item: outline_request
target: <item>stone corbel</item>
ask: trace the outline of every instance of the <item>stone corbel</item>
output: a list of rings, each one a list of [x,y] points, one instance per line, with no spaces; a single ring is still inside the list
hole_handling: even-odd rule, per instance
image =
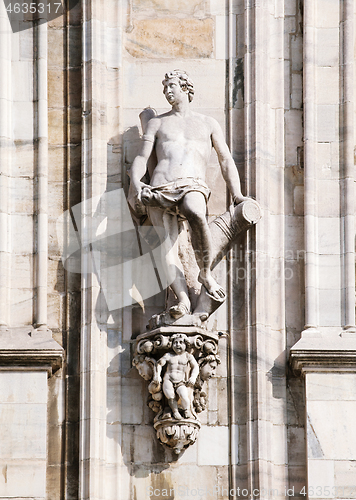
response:
[[[161,327],[141,335],[137,338],[133,363],[142,377],[148,382],[148,405],[156,414],[153,424],[159,441],[178,455],[196,441],[201,424],[198,417],[199,413],[205,410],[207,403],[207,397],[204,386],[207,380],[215,375],[217,367],[220,363],[218,352],[218,335],[200,328],[177,327]]]

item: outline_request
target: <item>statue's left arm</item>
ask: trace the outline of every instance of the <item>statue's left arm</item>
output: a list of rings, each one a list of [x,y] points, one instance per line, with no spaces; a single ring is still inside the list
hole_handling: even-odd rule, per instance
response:
[[[242,195],[241,188],[240,178],[234,161],[227,145],[221,128],[217,121],[211,118],[212,133],[211,138],[213,146],[216,151],[221,169],[222,174],[235,204],[237,204],[246,199],[247,198]]]
[[[196,381],[197,377],[199,373],[199,366],[196,360],[192,354],[188,354],[188,358],[191,369],[192,369],[187,385],[193,387]]]

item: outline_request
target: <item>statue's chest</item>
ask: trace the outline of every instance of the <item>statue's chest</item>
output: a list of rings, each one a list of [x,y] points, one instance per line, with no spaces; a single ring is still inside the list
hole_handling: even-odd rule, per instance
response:
[[[164,125],[161,129],[159,135],[162,142],[176,142],[181,144],[190,142],[193,143],[209,142],[209,131],[206,125],[202,122],[198,120],[190,120],[185,122],[181,121],[173,121]]]

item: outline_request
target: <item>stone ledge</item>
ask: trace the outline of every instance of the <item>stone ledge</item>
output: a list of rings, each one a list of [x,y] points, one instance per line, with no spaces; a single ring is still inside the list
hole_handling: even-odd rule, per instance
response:
[[[0,332],[0,370],[8,369],[31,370],[39,369],[40,370],[46,370],[50,376],[61,367],[64,359],[64,349],[52,338],[50,330],[43,331],[39,331],[30,326],[18,328],[10,328]]]
[[[339,337],[334,339],[318,338],[302,338],[291,348],[289,358],[290,365],[294,373],[298,376],[303,375],[307,372],[314,372],[318,371],[329,372],[335,371],[346,372],[356,372],[356,339],[348,337],[344,338]]]

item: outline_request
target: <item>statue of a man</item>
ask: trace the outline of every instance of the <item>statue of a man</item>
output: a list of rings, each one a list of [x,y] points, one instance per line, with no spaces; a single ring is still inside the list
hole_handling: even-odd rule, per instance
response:
[[[179,302],[170,308],[170,314],[174,319],[190,313],[191,306],[182,264],[178,254],[178,217],[185,218],[192,228],[192,242],[196,259],[200,269],[198,280],[215,299],[222,300],[225,295],[224,291],[211,274],[212,254],[212,240],[206,217],[208,200],[210,191],[206,183],[206,173],[212,146],[216,150],[223,177],[227,185],[235,205],[246,199],[242,196],[239,176],[233,159],[224,138],[221,128],[215,119],[202,115],[191,110],[189,105],[194,95],[193,83],[184,71],[176,70],[166,74],[163,83],[163,91],[167,100],[172,107],[171,111],[150,119],[143,137],[143,144],[141,152],[134,160],[131,171],[131,188],[136,199],[136,203],[145,205],[153,226],[164,228],[161,242],[167,277]],[[154,148],[158,160],[150,179],[150,186],[141,181],[146,172],[147,163]]]

